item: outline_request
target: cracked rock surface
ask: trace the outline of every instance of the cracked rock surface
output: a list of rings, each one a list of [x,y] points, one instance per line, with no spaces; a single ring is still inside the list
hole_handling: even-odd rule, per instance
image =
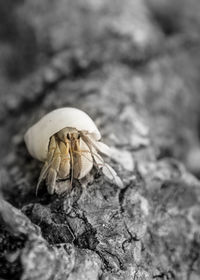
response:
[[[0,173],[0,279],[27,280],[97,280],[167,279],[196,280],[200,277],[200,123],[199,104],[200,36],[199,1],[161,0],[108,1],[90,0],[46,0],[10,1],[5,8],[4,1],[0,1],[0,50],[3,55],[0,59],[0,124],[1,128]],[[111,158],[105,159],[116,171],[124,183],[124,187],[120,188],[108,182],[102,174],[94,168],[91,173],[82,183],[74,181],[72,190],[62,195],[48,195],[44,181],[36,197],[35,189],[42,164],[31,158],[26,149],[23,139],[24,132],[44,114],[56,108],[70,106],[82,109],[92,117],[101,132],[103,141],[111,147]],[[58,182],[56,187],[61,188],[65,182]]]

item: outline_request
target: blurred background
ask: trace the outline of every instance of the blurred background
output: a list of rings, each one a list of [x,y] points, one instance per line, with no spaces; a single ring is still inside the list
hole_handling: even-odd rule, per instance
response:
[[[128,95],[137,108],[142,111],[149,128],[152,142],[156,149],[158,158],[167,157],[174,157],[182,161],[193,174],[200,178],[200,28],[200,0],[109,0],[14,0],[0,1],[0,119],[1,132],[0,145],[0,161],[3,162],[13,145],[19,141],[19,136],[27,127],[27,119],[35,117],[52,108],[76,103],[76,93],[78,105],[84,103],[84,99],[80,98],[80,88],[89,95],[93,91],[100,92],[100,85],[105,82],[105,77],[101,78],[101,73],[107,73],[105,69],[109,69],[109,79],[108,99],[117,98],[122,106]],[[70,90],[63,95],[62,90],[56,88],[60,81],[67,81]],[[86,83],[82,83],[80,87],[75,87],[76,81],[84,80],[89,74],[95,76]],[[96,75],[101,79],[96,81]]]

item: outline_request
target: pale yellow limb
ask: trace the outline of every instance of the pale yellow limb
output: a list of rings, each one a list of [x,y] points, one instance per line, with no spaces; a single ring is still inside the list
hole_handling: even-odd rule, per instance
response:
[[[77,178],[80,179],[84,177],[89,173],[92,168],[94,163],[93,160],[90,150],[85,142],[81,138],[78,145],[79,145],[78,150],[73,152],[76,153],[74,154],[79,153],[79,157],[81,161],[80,171]]]
[[[59,145],[61,156],[60,154],[61,158],[61,161],[58,173],[59,178],[63,179],[67,177],[70,173],[70,158],[69,147],[69,143],[60,142]]]
[[[79,144],[80,140],[78,139],[74,139],[73,142],[72,146],[73,160],[73,177],[77,179],[78,179],[80,173],[82,168],[81,157],[80,146],[80,142]]]
[[[73,152],[72,151],[71,144],[69,148],[71,163],[71,178],[70,183],[71,181],[71,185],[72,187],[73,179],[74,165]]]
[[[40,174],[36,188],[36,195],[37,197],[38,190],[42,180],[46,178],[49,168],[51,165],[52,160],[56,149],[57,144],[54,136],[52,136],[50,140],[48,152],[47,159],[44,164],[40,173]]]
[[[46,179],[47,185],[47,189],[50,194],[53,194],[55,189],[56,181],[57,177],[57,173],[58,173],[61,161],[61,155],[59,145],[57,144],[55,152],[53,156],[53,158],[50,166],[48,172]]]

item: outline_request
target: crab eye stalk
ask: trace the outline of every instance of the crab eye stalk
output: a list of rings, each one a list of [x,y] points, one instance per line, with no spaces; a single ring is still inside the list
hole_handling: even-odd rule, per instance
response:
[[[44,162],[38,182],[36,190],[44,178],[46,181],[47,189],[50,194],[57,193],[61,193],[56,183],[60,179],[66,179],[66,189],[61,191],[66,191],[74,178],[80,180],[86,176],[91,170],[95,166],[101,169],[105,176],[121,187],[123,184],[121,180],[113,169],[106,163],[104,161],[100,154],[104,154],[109,156],[109,148],[104,144],[100,142],[101,135],[93,120],[84,112],[78,109],[70,107],[65,107],[52,111],[46,115],[34,125],[28,129],[24,137],[25,142],[28,150],[31,155],[38,160]],[[67,140],[66,139],[70,140],[70,144]],[[75,141],[77,139],[80,141]]]

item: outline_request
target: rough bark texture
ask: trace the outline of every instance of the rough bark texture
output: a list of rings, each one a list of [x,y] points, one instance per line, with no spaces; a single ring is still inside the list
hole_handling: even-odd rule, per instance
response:
[[[1,154],[0,185],[1,189],[0,206],[0,279],[44,280],[56,279],[83,280],[98,280],[166,279],[197,280],[200,276],[200,181],[200,154],[199,139],[200,131],[199,96],[200,84],[199,80],[200,62],[200,5],[198,0],[187,1],[179,0],[133,0],[86,0],[48,0],[6,1],[0,0],[0,50],[2,55],[0,59],[0,96]],[[102,133],[104,141],[113,148],[113,159],[107,159],[125,183],[123,190],[109,183],[101,173],[94,169],[83,185],[76,181],[72,191],[62,196],[47,195],[45,184],[41,185],[39,195],[35,197],[35,188],[42,165],[28,155],[23,139],[24,132],[41,116],[53,109],[64,106],[74,106],[86,111],[94,120]]]

